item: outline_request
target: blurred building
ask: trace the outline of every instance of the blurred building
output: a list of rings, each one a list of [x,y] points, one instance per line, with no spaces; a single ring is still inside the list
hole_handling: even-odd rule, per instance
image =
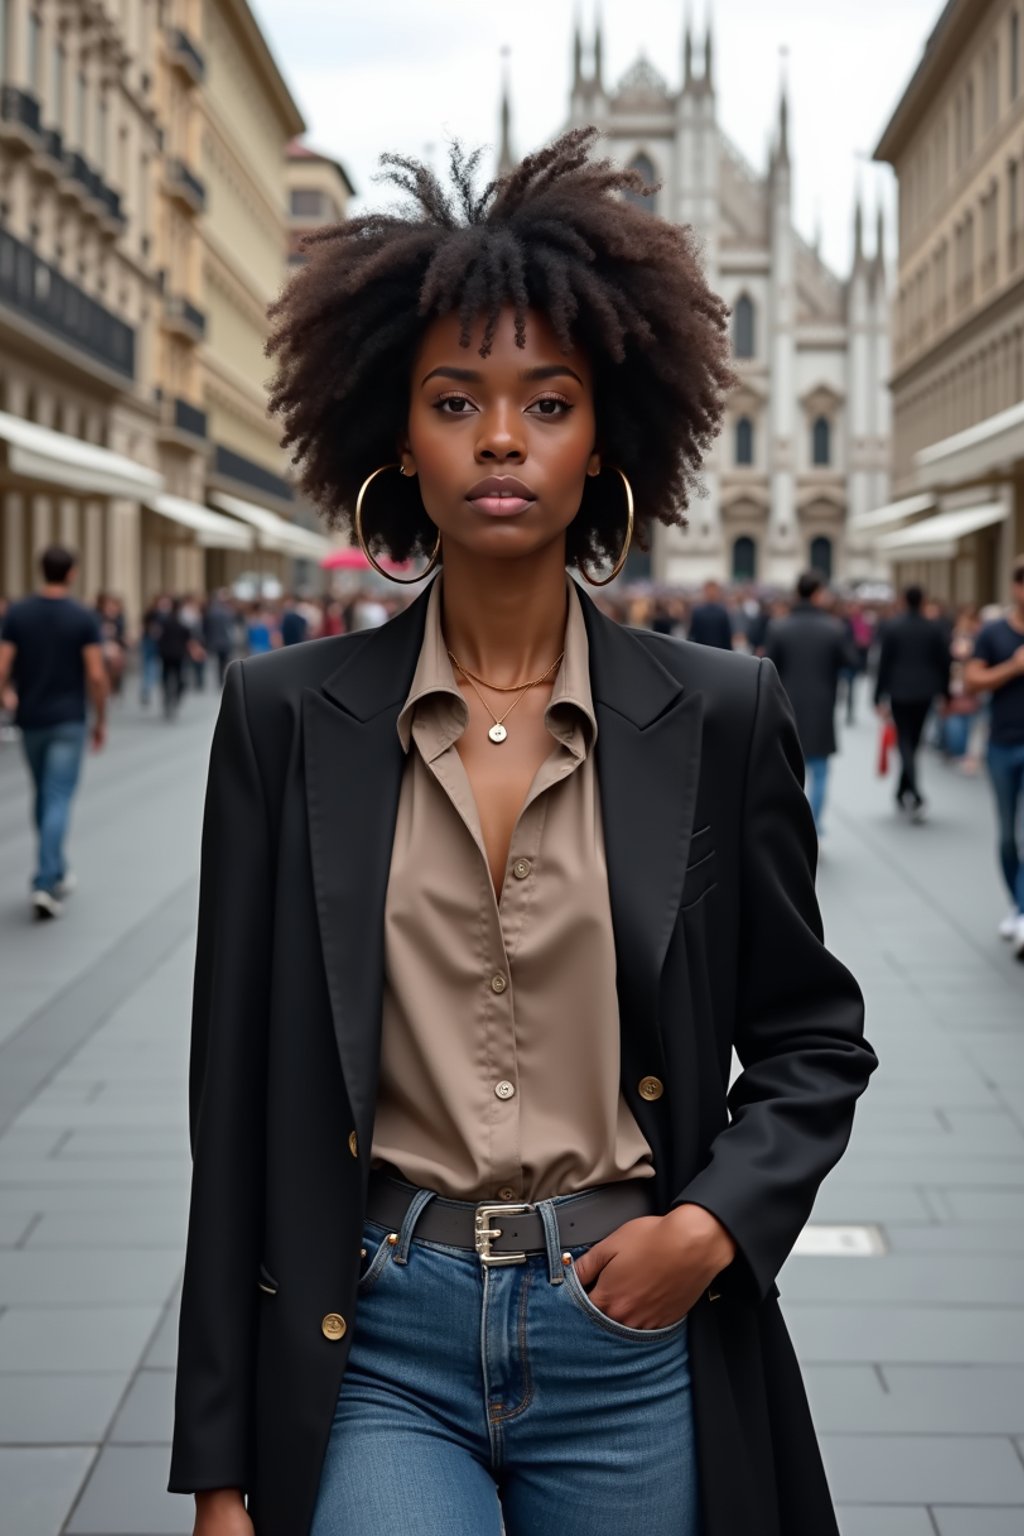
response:
[[[81,550],[83,592],[107,588],[122,593],[133,617],[158,588],[199,589],[261,570],[287,581],[293,558],[321,553],[327,541],[295,526],[296,497],[265,404],[267,306],[286,272],[285,149],[304,125],[246,0],[137,0],[116,7],[83,0],[0,0],[0,506],[0,591],[15,596],[36,583],[35,554],[56,537]]]
[[[898,581],[921,580],[938,595],[954,601],[989,601],[1005,596],[1012,555],[1024,547],[1024,222],[1021,202],[1024,179],[1024,92],[1022,78],[1022,14],[1021,0],[949,0],[925,46],[924,54],[874,153],[894,167],[900,191],[899,266],[892,377],[894,501],[868,517],[879,564],[889,562]]]
[[[302,263],[300,244],[303,237],[326,225],[337,223],[345,218],[350,199],[356,192],[343,165],[336,160],[311,148],[295,139],[288,147],[286,158],[286,189],[288,198],[289,262],[293,266]]]
[[[867,574],[872,556],[864,538],[851,532],[850,517],[887,500],[889,455],[889,315],[880,228],[872,255],[865,252],[860,209],[855,216],[855,259],[849,278],[841,280],[794,228],[787,95],[783,85],[768,166],[763,174],[749,165],[719,126],[711,30],[698,47],[687,24],[681,50],[681,87],[673,89],[650,62],[641,56],[615,85],[605,83],[601,26],[587,51],[577,27],[569,122],[599,126],[605,151],[662,188],[641,200],[660,215],[693,225],[702,241],[708,280],[732,307],[732,347],[741,384],[729,403],[725,427],[704,474],[708,497],[693,500],[688,530],[656,529],[651,574],[668,581],[692,582],[709,575],[789,584],[799,570],[811,563],[840,578]],[[502,139],[504,153],[509,132],[504,104]],[[641,575],[643,562],[631,557],[631,570]]]

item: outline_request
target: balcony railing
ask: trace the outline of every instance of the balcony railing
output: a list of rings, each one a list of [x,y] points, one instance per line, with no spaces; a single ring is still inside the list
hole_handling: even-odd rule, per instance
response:
[[[173,62],[196,83],[201,83],[205,76],[205,58],[186,31],[179,28],[172,28],[169,34],[169,45]]]
[[[203,339],[206,328],[206,318],[205,313],[181,295],[169,295],[165,302],[165,312],[168,320],[187,331],[197,340]]]
[[[52,160],[60,164],[64,162],[63,141],[61,130],[51,127],[42,130],[42,149]]]
[[[183,199],[195,211],[200,212],[204,209],[206,200],[206,191],[204,183],[194,174],[180,158],[174,158],[168,161],[168,177],[172,192]]]
[[[214,472],[263,492],[283,501],[291,501],[294,496],[293,488],[289,482],[260,465],[220,444],[214,444]]]
[[[38,136],[41,131],[40,104],[34,96],[11,85],[4,85],[0,91],[0,120],[24,131],[27,135]]]
[[[207,412],[176,396],[173,401],[173,425],[178,429],[204,439],[207,434]]]
[[[60,339],[130,380],[134,378],[135,350],[135,331],[39,256],[29,247],[4,230],[0,230],[0,303],[31,319]]]

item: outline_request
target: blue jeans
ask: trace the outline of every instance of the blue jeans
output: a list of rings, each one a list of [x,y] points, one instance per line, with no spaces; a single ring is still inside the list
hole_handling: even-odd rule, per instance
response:
[[[86,727],[84,722],[67,722],[59,725],[22,730],[23,747],[35,786],[34,819],[38,835],[38,868],[33,880],[33,889],[53,892],[66,873],[64,843],[68,827],[72,799],[78,782],[85,743]]]
[[[820,833],[829,774],[830,758],[826,756],[807,758],[805,762],[806,777],[808,785],[807,791],[816,828]]]
[[[412,1237],[426,1191],[412,1202],[395,1244],[384,1229],[368,1223],[352,1348],[332,1424],[310,1536],[390,1536],[403,1531],[425,1536],[597,1536],[699,1536],[698,1487],[686,1318],[653,1332],[627,1328],[595,1309],[570,1265],[564,1266],[552,1207],[574,1197],[538,1203],[547,1236],[547,1251],[518,1264],[484,1269],[477,1254]]]
[[[1019,912],[1024,913],[1024,832],[1018,832],[1024,813],[1024,744],[1004,745],[990,743],[987,752],[987,765],[995,796],[997,811],[1000,861],[1006,885]]]

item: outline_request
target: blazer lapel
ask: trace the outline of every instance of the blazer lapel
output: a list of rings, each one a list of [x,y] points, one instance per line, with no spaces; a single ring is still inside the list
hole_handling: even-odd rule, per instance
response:
[[[590,650],[591,681],[598,724],[596,749],[617,960],[618,988],[624,1044],[631,1030],[641,1030],[640,1046],[659,1053],[657,1007],[659,979],[673,929],[684,880],[699,780],[703,702],[701,693],[689,693],[641,640],[602,613],[581,589]],[[652,1071],[655,1054],[643,1058]]]
[[[378,1077],[384,957],[384,908],[403,763],[395,722],[410,685],[422,639],[428,588],[399,616],[346,647],[343,662],[318,689],[305,689],[303,700],[304,763],[313,881],[330,1006],[345,1083],[360,1145],[370,1146]]]

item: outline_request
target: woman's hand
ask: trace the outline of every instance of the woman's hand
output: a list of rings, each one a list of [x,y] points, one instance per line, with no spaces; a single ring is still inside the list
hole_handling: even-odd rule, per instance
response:
[[[663,1216],[642,1217],[625,1223],[575,1261],[576,1273],[597,1308],[624,1326],[642,1329],[655,1329],[672,1325],[684,1316],[711,1282],[734,1258],[737,1246],[725,1227],[705,1208],[686,1202]]]
[[[221,1489],[196,1493],[196,1513],[193,1536],[254,1536],[254,1527],[245,1507],[241,1491],[237,1489]]]

